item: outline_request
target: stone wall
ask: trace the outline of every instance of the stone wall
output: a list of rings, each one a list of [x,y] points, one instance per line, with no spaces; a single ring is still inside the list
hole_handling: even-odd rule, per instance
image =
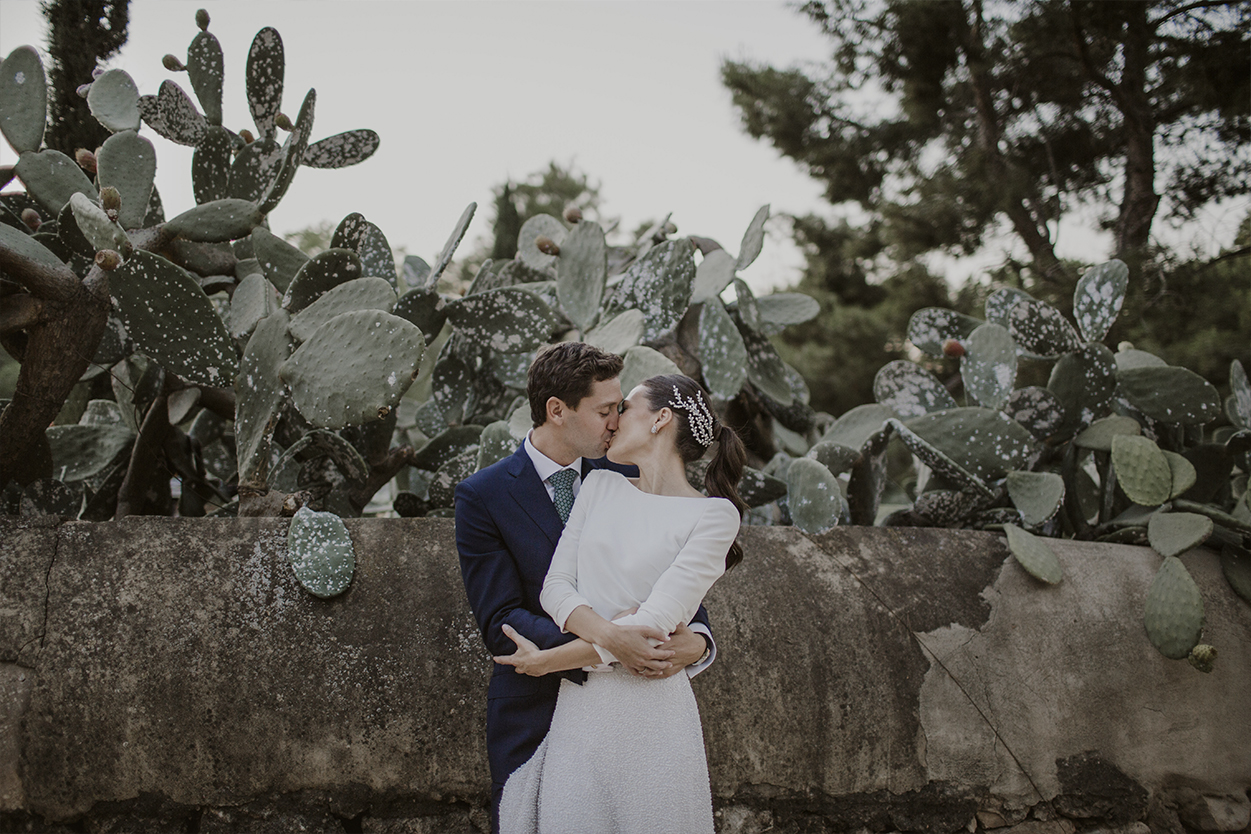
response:
[[[694,682],[704,725],[720,832],[923,832],[933,834],[1011,828],[1012,834],[1067,834],[1096,827],[1134,834],[1245,830],[1251,807],[1251,608],[1230,591],[1214,554],[1199,550],[1184,556],[1208,606],[1205,637],[1221,654],[1208,676],[1155,652],[1141,626],[1142,604],[1160,558],[1147,548],[1055,542],[1066,578],[1051,588],[1025,575],[993,534],[934,530],[847,528],[812,538],[790,528],[746,528],[746,558],[708,597],[720,659]],[[0,520],[0,831],[260,831],[473,832],[486,830],[485,685],[490,666],[461,589],[450,520],[349,520],[358,568],[349,592],[326,602],[303,592],[286,564],[284,519],[211,520],[134,519],[104,524]]]

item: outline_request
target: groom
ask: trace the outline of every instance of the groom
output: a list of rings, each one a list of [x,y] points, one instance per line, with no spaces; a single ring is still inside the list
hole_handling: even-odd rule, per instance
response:
[[[576,635],[561,632],[538,602],[545,575],[582,478],[594,468],[621,468],[603,459],[617,424],[622,358],[583,343],[566,342],[541,351],[529,370],[527,390],[534,427],[513,455],[472,475],[457,487],[455,495],[456,536],[462,575],[471,608],[491,655],[512,654],[517,646],[500,630],[506,623],[543,650],[575,639]],[[511,666],[495,664],[488,691],[487,743],[492,779],[492,827],[497,831],[499,802],[507,777],[534,754],[550,727],[562,676],[581,683],[586,673],[576,670],[535,678],[517,673]],[[711,664],[715,649],[702,605],[690,627],[683,627],[654,649],[647,637],[668,637],[642,626],[627,628],[617,644],[605,647],[633,673],[660,678],[680,671],[693,676]]]

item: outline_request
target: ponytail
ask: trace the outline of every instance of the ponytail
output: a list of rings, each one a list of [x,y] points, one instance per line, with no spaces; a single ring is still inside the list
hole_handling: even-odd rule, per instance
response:
[[[705,474],[705,488],[710,496],[728,499],[738,511],[741,520],[746,507],[737,490],[737,486],[742,476],[746,458],[745,446],[734,430],[719,423],[716,430],[717,448]],[[726,569],[729,570],[739,563],[743,557],[743,549],[736,539],[731,545],[726,557]]]

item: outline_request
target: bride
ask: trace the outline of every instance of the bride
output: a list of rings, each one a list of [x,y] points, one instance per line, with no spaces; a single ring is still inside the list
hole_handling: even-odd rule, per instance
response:
[[[743,557],[736,539],[743,507],[736,490],[746,456],[740,439],[716,419],[699,384],[682,375],[664,375],[645,380],[619,405],[620,421],[607,455],[612,462],[637,465],[641,476],[633,480],[611,470],[594,470],[587,476],[551,562],[541,596],[541,604],[561,628],[582,638],[544,651],[505,625],[504,632],[519,646],[515,654],[494,659],[530,676],[587,666],[592,672],[583,686],[562,680],[551,729],[533,757],[508,779],[500,806],[500,832],[695,832],[714,831],[709,782],[697,705],[687,675],[661,671],[650,680],[629,674],[604,647],[611,630],[627,625],[648,625],[666,634],[690,620],[712,583]],[[700,459],[714,442],[718,445],[704,479],[710,498],[690,486],[684,464]]]

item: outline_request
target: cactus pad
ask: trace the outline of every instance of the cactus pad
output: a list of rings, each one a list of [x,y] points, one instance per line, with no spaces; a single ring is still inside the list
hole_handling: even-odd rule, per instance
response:
[[[330,289],[310,305],[299,312],[291,319],[289,330],[296,342],[305,342],[320,327],[340,314],[357,310],[380,310],[390,312],[396,301],[395,292],[384,278],[368,277],[346,282]]]
[[[639,310],[627,310],[606,322],[602,322],[584,336],[584,341],[610,353],[621,354],[641,341],[645,323],[643,315]]]
[[[275,465],[275,472],[282,471],[290,461],[297,459],[306,460],[318,457],[329,457],[334,464],[349,482],[363,483],[369,474],[369,466],[360,453],[350,442],[334,432],[323,429],[315,429],[305,434],[285,450]]]
[[[893,412],[886,407],[878,404],[865,404],[856,407],[840,416],[820,439],[821,443],[829,442],[839,444],[855,450],[861,450],[869,440],[880,432],[886,421],[893,416]]]
[[[699,354],[702,364],[703,375],[709,391],[716,399],[728,400],[737,395],[747,378],[748,357],[746,347],[737,327],[719,300],[713,299],[703,303],[699,316]]]
[[[1015,288],[1005,287],[994,291],[987,299],[984,306],[984,314],[987,322],[994,323],[1009,329],[1010,320],[1009,315],[1012,308],[1019,302],[1034,299],[1028,292]]]
[[[412,289],[397,300],[391,312],[413,323],[423,332],[427,345],[434,340],[442,329],[446,319],[445,300],[436,292],[426,289]]]
[[[509,428],[508,421],[500,420],[487,425],[483,430],[480,437],[476,469],[480,470],[512,455],[517,446],[517,442],[513,437]]]
[[[235,383],[236,403],[235,440],[240,485],[263,490],[267,485],[272,433],[287,396],[286,387],[280,376],[280,369],[290,355],[293,344],[288,332],[289,316],[285,310],[279,309],[257,323],[245,349]]]
[[[232,340],[209,299],[192,276],[164,258],[138,249],[128,260],[110,274],[110,291],[116,301],[127,332],[141,350],[168,370],[195,384],[217,387],[229,387],[239,366]]]
[[[283,148],[283,157],[281,165],[260,202],[259,208],[266,215],[274,209],[285,195],[299,167],[308,143],[314,120],[316,100],[315,90],[310,89],[306,95],[293,128]]]
[[[1115,355],[1116,365],[1118,372],[1127,370],[1132,368],[1168,365],[1164,360],[1146,351],[1121,347]]]
[[[97,121],[112,133],[138,130],[141,122],[138,106],[138,88],[129,74],[119,69],[112,69],[105,72],[90,85],[87,100],[91,112]]]
[[[627,269],[611,303],[610,314],[614,315],[626,309],[637,309],[643,312],[645,320],[644,341],[657,339],[674,329],[689,307],[695,270],[692,245],[688,239],[667,240],[653,247]]]
[[[454,458],[465,453],[469,449],[479,445],[483,428],[479,426],[467,425],[449,428],[431,439],[427,444],[417,451],[413,465],[417,469],[434,472],[438,470]]]
[[[434,367],[431,378],[431,395],[447,422],[454,424],[462,422],[474,390],[474,374],[472,369],[463,361],[453,354],[440,360]]]
[[[785,481],[750,467],[744,467],[743,475],[738,486],[740,497],[748,507],[759,507],[777,500],[787,494],[787,485]]]
[[[192,159],[193,196],[198,205],[231,197],[231,185],[230,181],[232,169],[231,157],[232,147],[232,138],[229,132],[219,125],[211,125],[207,130],[203,139],[195,149]]]
[[[1213,521],[1206,516],[1187,512],[1154,512],[1148,523],[1148,539],[1151,546],[1164,557],[1177,556],[1191,549],[1199,546],[1208,539],[1214,528]]]
[[[1235,593],[1246,601],[1251,603],[1251,553],[1245,549],[1228,543],[1222,548],[1221,559],[1222,570],[1227,580]]]
[[[1075,330],[1057,309],[1044,302],[1033,299],[1024,299],[1013,305],[1008,314],[1008,329],[1014,339],[1024,353],[1037,357],[1048,358],[1078,350],[1082,344]]]
[[[246,67],[245,81],[250,113],[257,128],[259,137],[263,140],[272,138],[275,132],[274,119],[281,109],[285,72],[285,55],[282,41],[278,31],[270,27],[266,27],[257,32],[250,47]]]
[[[622,391],[626,395],[646,379],[656,375],[681,374],[680,369],[665,355],[651,348],[640,346],[628,348],[624,355],[624,365],[619,377]]]
[[[220,126],[222,122],[222,91],[224,76],[224,61],[221,47],[216,37],[207,31],[201,31],[194,38],[188,49],[186,66],[191,85],[204,111],[206,121],[211,125]]]
[[[825,466],[813,459],[804,457],[793,460],[786,473],[788,509],[796,527],[808,534],[820,534],[837,525],[841,517],[846,511],[846,503],[836,478]]]
[[[740,320],[735,320],[747,352],[747,373],[749,381],[762,393],[783,407],[790,406],[794,399],[789,379],[787,367],[768,338],[758,331],[746,325]]]
[[[1062,504],[1065,494],[1065,483],[1059,475],[1047,472],[1009,471],[1006,480],[1008,492],[1013,504],[1020,513],[1023,523],[1028,527],[1036,527],[1053,517]]]
[[[258,226],[252,232],[251,241],[254,254],[267,278],[281,292],[285,292],[303,265],[309,261],[309,257],[294,246],[279,238],[263,227]]]
[[[46,76],[38,53],[31,46],[18,46],[0,65],[0,130],[17,154],[37,151],[41,144],[47,118],[47,87]]]
[[[348,249],[332,248],[318,254],[304,263],[289,284],[283,297],[282,306],[292,313],[297,313],[307,307],[332,288],[362,276],[361,262],[358,254]]]
[[[1059,560],[1045,540],[1029,533],[1012,524],[1005,524],[1004,527],[1010,552],[1021,566],[1034,577],[1049,584],[1058,584],[1062,578],[1062,570]]]
[[[275,289],[270,282],[257,272],[247,276],[239,283],[232,294],[227,322],[228,329],[232,337],[239,339],[245,338],[251,334],[260,320],[270,315],[279,308],[279,300]]]
[[[288,557],[296,577],[305,589],[319,598],[329,598],[344,592],[351,582],[355,567],[354,550],[350,536],[342,520],[332,513],[314,511],[302,506],[293,517],[288,532]]]
[[[1251,428],[1251,385],[1241,361],[1235,359],[1231,363],[1229,376],[1232,402],[1229,416],[1232,423],[1241,428]]]
[[[231,165],[229,197],[259,202],[267,191],[281,168],[284,158],[283,147],[273,140],[256,140],[240,149]]]
[[[265,214],[256,204],[249,201],[229,198],[203,204],[189,210],[168,221],[165,228],[168,233],[193,241],[213,243],[230,241],[250,235],[253,229],[264,222]]]
[[[1111,453],[1118,483],[1129,499],[1135,503],[1145,506],[1156,506],[1168,501],[1172,491],[1172,473],[1167,459],[1153,440],[1139,436],[1120,434],[1112,438]]]
[[[981,406],[998,409],[1005,403],[1013,389],[1016,376],[1016,346],[1007,330],[998,325],[989,323],[980,326],[969,335],[965,342],[966,354],[961,361],[961,374],[967,391]]]
[[[61,482],[75,482],[94,476],[105,470],[134,439],[134,434],[125,424],[54,425],[47,429],[46,433],[52,456],[54,476]]]
[[[1037,386],[1029,386],[1014,390],[1000,409],[1008,416],[1022,425],[1039,440],[1045,440],[1059,431],[1064,421],[1064,409],[1058,398],[1045,388]]]
[[[739,254],[735,266],[735,271],[744,270],[754,262],[762,250],[764,238],[764,227],[769,217],[770,211],[770,205],[766,204],[757,211],[744,234],[740,244]]]
[[[461,481],[473,474],[477,463],[479,451],[478,447],[474,446],[467,449],[441,466],[430,482],[428,490],[430,504],[435,507],[452,508],[454,501],[454,490]]]
[[[453,255],[463,238],[476,211],[477,203],[472,201],[462,213],[439,254],[426,280],[429,286],[434,287],[437,281],[451,262]]]
[[[323,169],[331,169],[351,166],[368,159],[379,148],[380,138],[375,131],[367,129],[358,129],[340,133],[311,144],[305,152],[302,164],[309,167]]]
[[[401,269],[401,277],[403,281],[403,286],[408,290],[433,290],[435,282],[428,280],[433,271],[429,264],[420,256],[412,255],[407,255],[404,259]]]
[[[1164,559],[1148,593],[1144,614],[1144,624],[1150,640],[1164,656],[1173,659],[1184,659],[1199,641],[1202,632],[1204,608],[1199,589],[1181,561],[1176,556],[1169,556]]]
[[[834,442],[822,441],[814,445],[806,452],[806,456],[818,461],[828,469],[833,475],[838,475],[850,470],[860,457],[859,449],[854,449]]]
[[[536,295],[516,287],[505,287],[458,299],[447,304],[445,310],[452,324],[462,336],[498,352],[515,353],[532,350],[545,343],[555,327],[556,319],[551,309]]]
[[[904,420],[933,412],[956,408],[957,404],[945,387],[934,375],[912,362],[904,360],[893,360],[877,371],[873,386],[875,397],[878,403],[891,409],[894,414]]]
[[[890,424],[900,433],[905,445],[935,471],[961,486],[989,493],[989,483],[1002,477],[1010,470],[1029,470],[1041,451],[1039,445],[1024,427],[999,412],[981,408],[955,408],[922,415],[903,422],[891,419]]]
[[[155,150],[151,142],[131,130],[116,133],[105,141],[100,149],[97,160],[97,177],[101,187],[114,186],[122,197],[117,222],[124,229],[143,228],[147,209],[152,198],[157,163]]]
[[[166,80],[161,85],[152,107],[145,109],[141,98],[140,107],[144,121],[159,134],[175,143],[194,147],[199,144],[208,128],[207,122],[181,87],[172,81]]]
[[[59,214],[74,193],[82,193],[94,200],[98,199],[97,189],[73,160],[61,152],[49,148],[38,152],[27,151],[22,153],[16,165],[16,174],[26,186],[28,193],[44,208],[53,214]]]
[[[594,325],[598,316],[607,276],[607,247],[603,230],[598,224],[591,221],[583,221],[576,225],[566,236],[557,261],[557,294],[561,307],[575,326],[584,332]]]
[[[1113,260],[1087,270],[1077,284],[1074,295],[1074,317],[1085,340],[1089,342],[1102,341],[1118,315],[1124,300],[1128,284],[1128,266],[1120,260]]]
[[[1182,455],[1169,451],[1163,451],[1171,470],[1172,482],[1170,494],[1170,499],[1178,497],[1194,486],[1197,481],[1197,471],[1192,463]]]
[[[1109,349],[1098,343],[1089,343],[1076,351],[1066,354],[1059,359],[1053,367],[1047,387],[1063,405],[1065,412],[1065,426],[1072,431],[1088,425],[1096,419],[1105,415],[1110,407],[1117,383],[1114,357]]]
[[[1198,375],[1185,368],[1167,366],[1134,368],[1121,372],[1117,377],[1121,391],[1130,404],[1152,419],[1166,423],[1193,425],[1206,423],[1221,415],[1221,401],[1216,388]]]
[[[539,237],[548,237],[558,246],[563,248],[564,240],[568,232],[563,223],[552,215],[540,214],[527,219],[518,233],[517,259],[545,278],[554,278],[556,273],[557,256],[544,253],[538,249],[536,242]]]
[[[1095,421],[1074,438],[1074,444],[1081,448],[1105,452],[1111,451],[1113,438],[1118,435],[1127,435],[1136,436],[1141,434],[1141,428],[1135,419],[1119,415],[1111,415]]]
[[[393,252],[385,235],[379,227],[367,221],[356,249],[361,258],[363,275],[384,278],[393,289],[397,286],[397,272]]]
[[[719,297],[721,293],[734,279],[736,262],[735,258],[723,249],[716,249],[706,254],[697,267],[692,286],[691,304],[705,302]]]
[[[756,299],[761,329],[769,335],[779,333],[788,326],[811,320],[817,316],[821,308],[817,300],[806,294],[782,292],[769,294]]]
[[[293,402],[302,415],[315,427],[339,428],[380,419],[392,410],[415,378],[424,348],[424,339],[419,329],[406,320],[378,310],[359,310],[339,315],[320,327],[283,365],[280,374],[290,388]]]
[[[909,341],[921,351],[934,356],[943,356],[943,345],[949,338],[961,342],[983,323],[979,320],[946,308],[929,307],[915,311],[910,318],[907,333]]]

